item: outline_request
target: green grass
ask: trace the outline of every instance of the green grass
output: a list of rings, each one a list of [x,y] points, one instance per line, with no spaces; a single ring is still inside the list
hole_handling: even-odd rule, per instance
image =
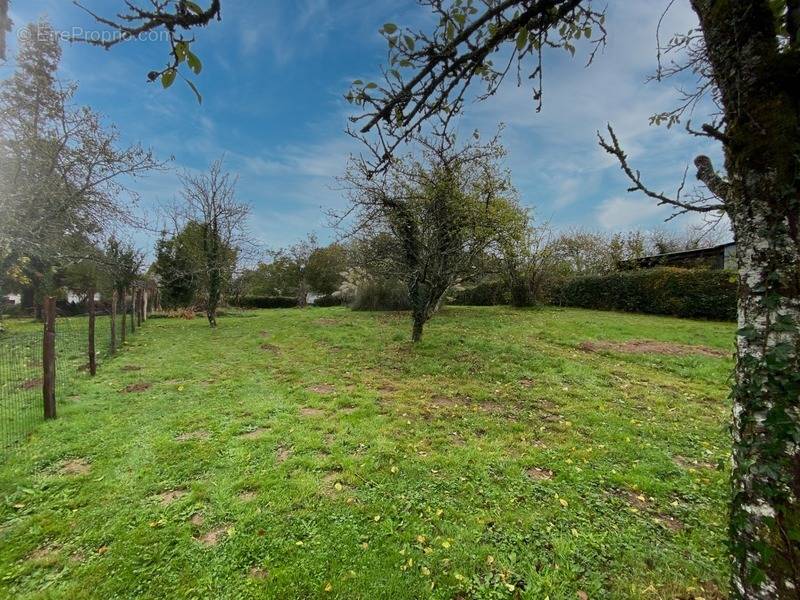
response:
[[[727,356],[640,354],[579,349],[583,341],[649,339],[732,351],[734,324],[576,310],[485,308],[448,308],[430,322],[421,345],[410,346],[408,315],[331,309],[260,311],[222,318],[215,332],[203,321],[151,319],[121,356],[107,363],[93,382],[83,378],[60,406],[60,419],[44,424],[0,468],[0,596],[18,598],[487,598],[576,599],[582,591],[590,598],[713,598],[725,595],[727,576],[726,538],[728,385],[732,362]],[[174,490],[185,492],[169,504],[159,495]],[[217,544],[205,545],[198,539],[216,532]],[[124,392],[138,382],[153,386],[143,391]]]

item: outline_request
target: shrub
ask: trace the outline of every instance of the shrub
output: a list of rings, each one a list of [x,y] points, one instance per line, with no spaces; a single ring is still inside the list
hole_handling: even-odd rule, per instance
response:
[[[252,309],[293,308],[297,306],[297,298],[293,297],[275,296],[261,296],[259,297],[244,297],[239,300],[238,304],[239,308]]]
[[[732,320],[736,318],[737,281],[735,272],[725,271],[666,267],[613,273],[608,275],[578,277],[565,280],[554,290],[553,303],[561,305],[597,309],[607,309],[677,316],[681,317]]]
[[[339,296],[332,294],[321,296],[314,300],[313,305],[317,307],[325,307],[342,306],[342,300]]]
[[[353,310],[386,310],[390,311],[407,310],[411,308],[408,289],[404,283],[398,281],[376,280],[369,280],[361,283],[356,290],[352,301],[350,305]]]
[[[450,304],[459,305],[484,306],[500,305],[509,304],[510,300],[510,292],[507,283],[503,280],[499,279],[485,280],[474,286],[458,290],[454,292]]]

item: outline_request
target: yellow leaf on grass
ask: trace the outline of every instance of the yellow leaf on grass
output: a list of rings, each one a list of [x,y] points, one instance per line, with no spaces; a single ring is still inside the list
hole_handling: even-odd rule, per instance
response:
[[[328,582],[325,587],[324,590],[326,592],[331,592],[333,589],[332,583]]]
[[[561,506],[566,508],[568,506],[568,502],[565,499],[561,498],[563,499],[559,499]]]

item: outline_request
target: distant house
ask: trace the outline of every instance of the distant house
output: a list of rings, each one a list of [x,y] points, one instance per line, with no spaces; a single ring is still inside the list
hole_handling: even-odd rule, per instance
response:
[[[718,270],[725,269],[736,270],[736,242],[731,242],[711,247],[653,255],[635,259],[625,260],[620,263],[620,269],[650,268],[662,266],[667,266],[687,268],[706,268]]]

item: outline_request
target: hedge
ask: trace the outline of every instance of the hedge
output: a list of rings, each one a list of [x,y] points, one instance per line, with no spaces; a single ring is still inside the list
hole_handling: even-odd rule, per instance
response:
[[[320,296],[313,301],[313,306],[318,307],[327,307],[342,306],[342,300],[339,296],[335,296],[331,294],[328,295]]]
[[[594,309],[617,310],[684,317],[723,320],[736,320],[737,278],[735,272],[727,271],[663,267],[657,268],[618,272],[602,276],[586,276],[567,279],[555,288],[553,299],[553,304]]]
[[[510,292],[506,283],[502,280],[489,280],[481,282],[474,286],[466,288],[453,292],[453,295],[448,304],[454,305],[475,306],[484,306],[505,305],[510,303]]]
[[[271,296],[254,297],[245,297],[240,299],[237,304],[240,308],[249,309],[262,309],[285,308],[293,308],[297,306],[297,298],[293,297]]]

